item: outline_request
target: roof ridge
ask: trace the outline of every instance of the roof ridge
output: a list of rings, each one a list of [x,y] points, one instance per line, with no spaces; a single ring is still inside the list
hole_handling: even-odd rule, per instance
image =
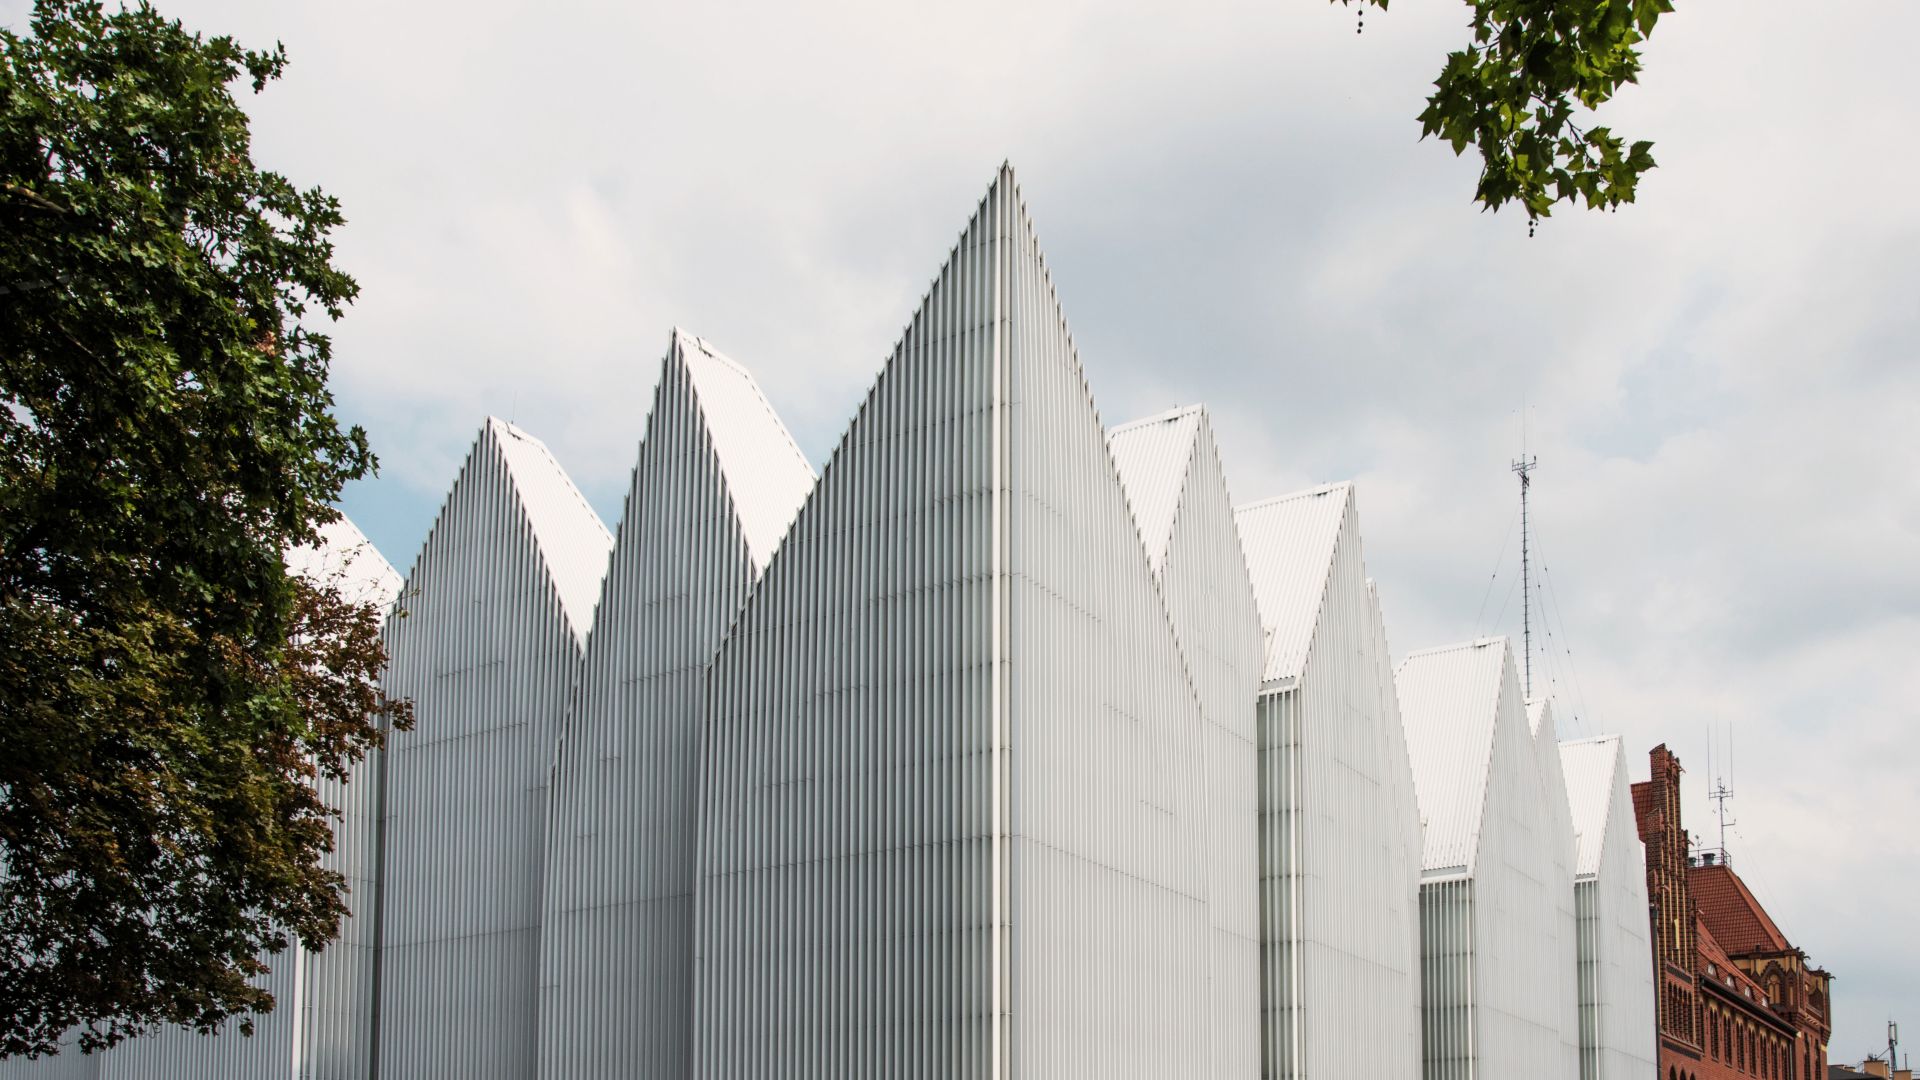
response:
[[[543,440],[508,421],[489,415],[484,432],[490,436],[501,467],[514,490],[515,504],[530,530],[544,570],[568,625],[582,644],[589,633],[614,540],[613,535]],[[544,484],[541,479],[524,474],[504,436],[528,446],[548,468],[547,480],[558,481],[557,485]],[[560,522],[530,504],[555,487],[562,492],[561,506],[540,508],[579,512],[573,520]],[[589,522],[595,532],[579,539],[597,549],[593,552],[569,551],[562,544],[571,537],[567,531]]]
[[[764,570],[819,477],[748,367],[721,353],[708,342],[676,326],[663,365],[662,387],[666,387],[665,367],[678,364],[689,408],[696,414],[702,440],[716,467],[728,503],[756,570]]]
[[[1346,480],[1326,482],[1312,487],[1274,496],[1240,505],[1233,508],[1236,516],[1247,512],[1306,498],[1330,493],[1341,488],[1353,489],[1356,481]]]
[[[1154,424],[1167,422],[1197,413],[1205,416],[1206,410],[1204,404],[1194,403],[1174,407],[1167,410],[1122,423],[1108,429],[1107,433],[1110,441],[1114,435]]]
[[[1456,651],[1465,651],[1503,643],[1509,640],[1506,635],[1494,635],[1430,647],[1410,652],[1403,658],[1402,665],[1414,659]]]

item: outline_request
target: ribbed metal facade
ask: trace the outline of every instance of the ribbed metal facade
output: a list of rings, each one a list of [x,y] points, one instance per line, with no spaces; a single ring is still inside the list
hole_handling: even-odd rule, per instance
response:
[[[83,1054],[78,1048],[76,1033],[62,1041],[62,1051],[36,1059],[12,1059],[0,1060],[0,1080],[97,1080],[101,1077],[104,1054]]]
[[[1649,935],[1643,847],[1637,833],[1620,737],[1609,736],[1562,744],[1561,752],[1578,841],[1575,894],[1579,929],[1579,990],[1581,1029],[1580,1080],[1632,1080],[1650,1075],[1657,1069],[1655,990]]]
[[[311,957],[296,945],[275,957],[266,958],[272,970],[252,981],[275,995],[276,1007],[270,1014],[254,1017],[254,1035],[242,1035],[235,1019],[217,1035],[204,1035],[189,1028],[169,1027],[148,1036],[126,1042],[102,1054],[98,1076],[103,1080],[204,1080],[209,1077],[294,1078],[298,1067],[299,1041],[304,1013],[302,994],[305,965]]]
[[[416,729],[396,736],[385,755],[380,823],[380,893],[374,1075],[389,1080],[525,1080],[535,1074],[540,907],[550,774],[555,744],[580,668],[582,648],[611,539],[541,443],[506,422],[489,420],[470,453],[407,581],[406,616],[388,622],[388,694],[414,701]]]
[[[1411,1076],[1419,1061],[1417,895],[1420,873],[1419,824],[1376,594],[1367,581],[1353,489],[1344,483],[1243,507],[1239,514],[1268,643],[1264,688],[1259,698],[1262,1077],[1293,1079],[1365,1075]]]
[[[1552,807],[1507,641],[1496,638],[1412,654],[1400,665],[1397,683],[1420,805],[1426,820],[1426,866],[1421,895],[1424,1074],[1427,1080],[1502,1080],[1509,1077],[1572,1077],[1562,1036],[1563,1000],[1575,990],[1560,958],[1564,945],[1561,894],[1572,889],[1557,878],[1559,836],[1551,826]]]
[[[102,1055],[0,1064],[0,1080],[474,1080],[1040,1078],[1623,1080],[1653,1068],[1654,1017],[1643,864],[1617,739],[1558,745],[1545,704],[1528,714],[1507,642],[1493,638],[1391,661],[1378,591],[1366,575],[1354,487],[1339,483],[1234,510],[1207,413],[1193,406],[1103,431],[1011,172],[1003,167],[918,308],[818,481],[749,374],[691,334],[671,334],[615,542],[541,443],[497,419],[480,431],[386,626],[389,694],[413,699],[418,724],[324,796],[342,811],[328,865],[347,876],[354,913],[325,952],[285,954],[267,977],[280,1003],[252,1039],[167,1032]],[[394,593],[398,576],[348,527],[296,561]]]
[[[300,957],[300,993],[293,999],[281,998],[281,1008],[291,1008],[297,1025],[292,1044],[296,1080],[361,1080],[371,1072],[372,995],[377,915],[377,853],[380,756],[372,755],[353,767],[346,782],[319,779],[322,796],[342,814],[335,824],[335,849],[323,857],[323,864],[346,878],[349,912],[335,941],[320,952]],[[343,582],[355,582],[353,597],[390,609],[398,605],[405,585],[401,577],[356,530],[328,536],[319,556],[319,571]],[[278,1077],[286,1073],[203,1073],[199,1076]]]
[[[1542,815],[1540,822],[1552,852],[1552,878],[1558,907],[1555,951],[1560,972],[1555,983],[1559,1014],[1562,1066],[1558,1076],[1578,1077],[1580,1052],[1579,958],[1574,866],[1576,855],[1576,838],[1551,703],[1543,698],[1527,701],[1527,711],[1541,787]]]
[[[706,667],[778,540],[813,484],[813,472],[748,374],[698,339],[675,331],[663,364],[588,646],[582,686],[556,758],[542,941],[540,1077],[556,1080],[641,1076],[686,1077],[691,1069],[695,860]]]
[[[1169,1077],[1206,1073],[1209,1061],[1206,804],[1201,794],[1203,722],[1010,171],[1002,171],[934,283],[712,667],[697,926],[696,1077]]]
[[[1206,412],[1196,406],[1114,428],[1108,435],[1111,448],[1207,724],[1204,775],[1208,820],[1208,899],[1213,922],[1210,964],[1213,1077],[1252,1078],[1259,1073],[1258,754],[1253,706],[1262,662],[1260,620],[1217,446]]]

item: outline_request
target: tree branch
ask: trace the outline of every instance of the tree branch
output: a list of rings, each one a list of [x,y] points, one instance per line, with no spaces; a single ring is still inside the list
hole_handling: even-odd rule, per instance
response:
[[[27,188],[11,183],[5,183],[4,190],[9,194],[24,200],[40,209],[57,214],[65,215],[70,212],[67,208],[49,200]]]

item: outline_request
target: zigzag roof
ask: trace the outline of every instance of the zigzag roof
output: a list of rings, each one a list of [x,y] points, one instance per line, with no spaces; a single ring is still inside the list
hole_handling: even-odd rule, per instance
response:
[[[1317,626],[1341,531],[1353,494],[1352,483],[1344,482],[1317,487],[1240,507],[1236,515],[1267,640],[1267,657],[1262,679],[1267,682],[1297,677],[1304,664]]]
[[[542,441],[507,421],[489,416],[482,438],[491,437],[516,491],[575,638],[584,641],[590,628],[613,537]]]
[[[1604,840],[1611,815],[1615,810],[1612,800],[1617,772],[1623,759],[1621,736],[1613,735],[1561,743],[1560,752],[1576,840],[1576,877],[1590,877],[1598,874],[1604,852]]]
[[[288,570],[309,579],[334,585],[345,599],[355,603],[373,603],[384,617],[400,594],[404,583],[401,576],[351,520],[343,514],[334,521],[320,528],[317,545],[291,548],[286,555]]]
[[[1113,427],[1108,433],[1109,444],[1152,567],[1158,573],[1166,558],[1189,468],[1201,430],[1204,409],[1194,404]]]
[[[1484,639],[1412,653],[1401,663],[1396,680],[1420,810],[1425,824],[1423,866],[1429,870],[1471,868],[1478,845],[1509,653],[1505,637]]]
[[[714,453],[724,473],[731,501],[756,570],[762,572],[817,478],[811,466],[749,372],[714,349],[707,341],[675,328],[669,362],[681,363],[690,378]]]

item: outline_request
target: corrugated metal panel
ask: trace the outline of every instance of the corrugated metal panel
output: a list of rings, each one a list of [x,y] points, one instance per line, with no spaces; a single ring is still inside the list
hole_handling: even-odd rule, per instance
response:
[[[1424,826],[1423,866],[1430,873],[1446,874],[1470,872],[1477,843],[1500,700],[1503,659],[1508,652],[1505,638],[1493,638],[1413,653],[1403,661],[1395,677],[1418,802]]]
[[[303,1010],[301,996],[303,968],[307,955],[295,944],[281,954],[264,958],[272,970],[249,981],[275,994],[276,1006],[272,1012],[256,1018],[253,1036],[242,1035],[235,1019],[217,1035],[204,1035],[190,1028],[170,1026],[143,1038],[129,1041],[101,1054],[100,1080],[204,1080],[211,1077],[258,1078],[262,1080],[289,1080],[296,1075],[296,1057]]]
[[[1351,483],[1328,485],[1240,507],[1237,516],[1267,637],[1265,679],[1270,682],[1299,675],[1317,622],[1339,532],[1351,498]]]
[[[691,1069],[694,865],[706,666],[814,478],[749,375],[693,336],[673,333],[636,463],[587,654],[582,685],[557,755],[542,937],[540,1076],[549,1080],[634,1076],[686,1077]]]
[[[102,1066],[106,1053],[85,1054],[78,1049],[78,1035],[74,1035],[63,1041],[63,1049],[55,1054],[35,1059],[16,1058],[0,1060],[0,1080],[100,1080],[103,1073]]]
[[[350,912],[334,942],[321,952],[302,956],[293,1075],[300,1080],[365,1080],[372,1068],[373,991],[376,950],[380,755],[372,755],[352,768],[346,781],[318,780],[323,798],[341,813],[334,825],[335,849],[323,857],[323,865],[345,877]],[[328,555],[319,561],[323,567],[339,567],[343,580],[362,583],[361,599],[377,603],[389,613],[396,609],[405,588],[404,579],[344,517],[325,534]]]
[[[957,1076],[1122,1078],[1191,1075],[1207,1070],[1208,910],[1198,710],[1009,169],[1003,169],[884,369],[712,667],[698,914],[696,1072],[700,1078]]]
[[[318,780],[323,798],[341,814],[334,824],[335,848],[323,857],[323,865],[345,877],[349,912],[335,941],[319,953],[301,956],[292,1075],[301,1080],[364,1080],[371,1070],[374,974],[378,892],[376,879],[381,757],[374,754],[353,767],[346,781]],[[344,516],[324,536],[327,548],[318,566],[341,571],[341,580],[361,583],[360,599],[375,602],[391,613],[404,590],[404,580]]]
[[[1409,930],[1410,972],[1399,997],[1384,1007],[1404,1026],[1404,1033],[1392,1045],[1403,1047],[1404,1058],[1388,1067],[1389,1074],[1413,1076],[1421,1069],[1423,1028],[1421,1020],[1420,937],[1421,910],[1420,899],[1423,871],[1423,833],[1383,612],[1377,585],[1370,577],[1366,583],[1377,668],[1375,678],[1384,711],[1381,798],[1391,804],[1389,821],[1399,821],[1401,831],[1397,851],[1391,834],[1383,840],[1383,845],[1399,862],[1403,874],[1400,898]]]
[[[1423,1007],[1428,1080],[1532,1076],[1570,1078],[1573,1066],[1564,1039],[1565,1002],[1574,989],[1562,952],[1570,946],[1562,920],[1572,876],[1560,877],[1563,861],[1571,858],[1571,837],[1555,829],[1553,798],[1565,799],[1549,787],[1520,692],[1512,655],[1503,638],[1413,654],[1403,663],[1397,679],[1422,808],[1428,815],[1429,842],[1437,826],[1445,833],[1440,849],[1429,848],[1428,878],[1423,887]],[[1477,815],[1462,808],[1478,802]]]
[[[1151,565],[1157,572],[1164,563],[1203,419],[1203,412],[1199,406],[1186,406],[1112,428],[1108,434],[1109,445]]]
[[[748,371],[714,350],[706,341],[676,331],[676,344],[705,416],[710,449],[725,480],[727,493],[756,572],[764,569],[814,483],[816,474]]]
[[[1576,900],[1579,923],[1580,1080],[1629,1080],[1647,1075],[1656,1068],[1655,989],[1648,924],[1643,845],[1638,839],[1619,736],[1607,736],[1561,745],[1575,824],[1582,837]]]
[[[1213,1024],[1212,1077],[1252,1078],[1260,1069],[1258,830],[1258,752],[1255,740],[1255,696],[1262,664],[1260,622],[1211,423],[1197,406],[1111,429],[1108,441],[1130,503],[1141,520],[1142,539],[1158,577],[1169,618],[1206,720],[1205,790],[1208,802],[1208,900],[1213,926],[1210,1017]],[[1164,513],[1165,525],[1148,525]]]
[[[1574,890],[1576,839],[1551,704],[1544,698],[1527,702],[1527,714],[1534,744],[1543,805],[1540,824],[1551,853],[1552,884],[1555,890],[1559,924],[1555,951],[1561,969],[1554,993],[1559,1006],[1563,1064],[1562,1075],[1570,1078],[1578,1074],[1580,1050],[1578,927]]]
[[[579,670],[581,641],[612,541],[603,527],[539,442],[502,421],[487,421],[407,581],[407,617],[389,622],[388,693],[414,701],[416,728],[395,735],[383,759],[374,1075],[389,1080],[524,1080],[536,1071],[538,937],[550,770],[558,732]]]
[[[488,424],[538,546],[545,566],[575,637],[583,643],[592,625],[594,607],[606,569],[613,538],[542,441],[509,423],[489,417]]]
[[[1568,794],[1572,823],[1576,836],[1576,875],[1589,879],[1598,873],[1611,809],[1615,775],[1621,753],[1620,736],[1602,736],[1589,739],[1561,743],[1559,748]]]
[[[1272,634],[1266,672],[1291,671],[1296,678],[1260,699],[1263,1076],[1283,1079],[1412,1074],[1418,1066],[1417,910],[1420,852],[1410,773],[1376,596],[1366,578],[1357,511],[1350,485],[1336,485],[1319,494],[1264,503],[1239,515],[1242,527],[1257,530],[1263,542],[1249,550],[1255,579],[1269,584],[1261,613]],[[1321,533],[1331,515],[1330,537]]]
[[[287,565],[291,572],[331,584],[348,600],[358,603],[373,603],[384,615],[397,599],[403,586],[403,579],[350,519],[343,515],[321,529],[318,545],[293,548],[287,555]]]

